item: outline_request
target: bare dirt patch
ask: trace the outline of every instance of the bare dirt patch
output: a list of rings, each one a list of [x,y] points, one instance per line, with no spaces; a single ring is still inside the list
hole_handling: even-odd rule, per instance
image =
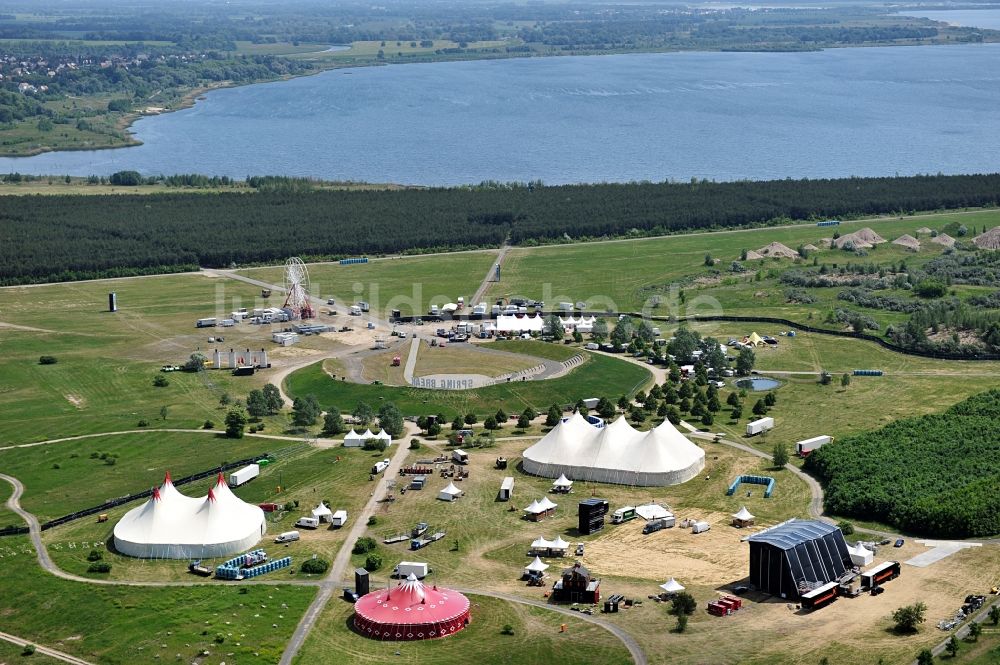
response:
[[[86,407],[86,399],[81,396],[74,394],[64,394],[65,399],[78,409],[82,409]]]

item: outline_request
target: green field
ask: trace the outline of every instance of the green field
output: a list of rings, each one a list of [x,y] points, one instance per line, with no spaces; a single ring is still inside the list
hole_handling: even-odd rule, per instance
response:
[[[512,663],[546,663],[554,665],[572,665],[586,662],[622,665],[632,662],[628,653],[618,640],[602,628],[538,608],[515,605],[484,596],[470,595],[472,620],[469,626],[460,632],[447,638],[418,642],[375,642],[344,628],[351,617],[351,605],[340,601],[330,602],[295,662],[301,664],[330,664],[347,662],[363,664],[396,663],[413,664],[430,662],[436,665],[464,665],[473,661],[485,665],[496,665]],[[513,635],[500,635],[504,625],[513,627]],[[561,633],[559,624],[567,624],[567,632]]]
[[[505,258],[503,282],[490,285],[488,297],[520,296],[552,302],[587,301],[588,309],[643,312],[652,316],[687,315],[755,315],[788,318],[821,326],[823,310],[845,305],[835,299],[838,288],[809,290],[822,299],[811,305],[788,305],[784,296],[785,287],[775,279],[784,270],[794,265],[790,259],[769,259],[743,262],[747,272],[739,274],[728,271],[732,262],[739,260],[743,249],[754,250],[778,241],[795,250],[799,245],[813,243],[838,231],[843,235],[868,225],[889,241],[905,233],[916,236],[916,229],[925,226],[937,230],[952,222],[987,228],[1000,224],[1000,212],[991,210],[966,213],[948,213],[844,222],[838,228],[820,228],[808,223],[787,227],[701,233],[634,240],[560,245],[537,248],[514,248]],[[915,265],[940,254],[943,248],[925,241],[918,254],[888,243],[876,246],[863,259],[836,249],[813,252],[804,266],[811,265],[812,257],[829,264],[906,261]],[[718,276],[704,263],[707,254],[718,260]],[[877,318],[886,312],[864,310]],[[681,304],[679,290],[683,290],[686,302]],[[653,307],[655,297],[661,304]]]
[[[420,316],[426,313],[432,304],[440,306],[464,296],[468,304],[496,257],[496,250],[381,259],[367,263],[342,266],[334,263],[309,264],[308,269],[313,295],[325,298],[334,297],[338,303],[334,308],[344,315],[351,304],[363,300],[369,303],[372,311],[387,319],[392,309],[400,309],[402,316]],[[270,267],[237,271],[241,274],[279,285],[283,283],[284,267]]]
[[[15,526],[21,526],[25,525],[23,519],[6,506],[6,502],[11,496],[13,489],[7,482],[0,482],[0,529],[10,525]],[[0,464],[0,470],[5,468]]]
[[[0,617],[0,630],[103,664],[128,665],[139,662],[196,661],[203,650],[231,661],[261,665],[276,662],[297,622],[315,593],[313,587],[221,585],[217,587],[153,588],[96,586],[61,580],[39,571],[25,536],[0,540],[0,576],[4,581],[4,597],[17,602],[5,602]]]
[[[17,646],[8,642],[0,641],[0,662],[7,663],[29,662],[33,665],[57,665],[63,661],[49,657],[37,652],[29,658],[23,656],[23,647]]]
[[[490,348],[544,358],[561,362],[567,360],[580,353],[578,347],[542,342],[534,340],[497,340],[488,344]]]
[[[567,375],[555,379],[500,384],[474,390],[456,391],[359,384],[331,379],[319,362],[292,373],[286,381],[286,390],[293,396],[315,395],[322,406],[335,405],[345,412],[351,412],[359,401],[378,406],[382,401],[393,402],[406,415],[443,414],[450,419],[459,413],[475,412],[483,416],[503,407],[508,413],[519,413],[529,406],[543,410],[553,403],[570,405],[580,399],[603,395],[614,397],[632,393],[644,387],[650,378],[649,372],[639,366],[603,356],[594,355]]]

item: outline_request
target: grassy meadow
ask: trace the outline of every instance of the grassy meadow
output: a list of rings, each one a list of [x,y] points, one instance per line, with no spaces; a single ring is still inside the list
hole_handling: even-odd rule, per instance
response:
[[[632,662],[628,652],[615,637],[600,627],[538,608],[515,605],[485,596],[470,595],[472,620],[467,628],[447,638],[417,642],[382,642],[370,640],[345,628],[352,616],[351,604],[334,599],[326,608],[295,662],[302,665],[315,663],[319,665],[347,662],[369,665],[384,663],[413,664],[431,662],[437,665],[464,665],[472,660],[483,665],[498,665],[512,663],[546,663],[554,665],[572,665],[585,662],[598,662],[610,665],[622,665]],[[511,626],[513,635],[501,635],[501,628]],[[560,632],[560,624],[566,624],[567,632]]]
[[[519,413],[529,406],[541,411],[552,404],[571,404],[582,398],[604,395],[617,399],[620,395],[633,393],[645,387],[651,379],[649,372],[641,367],[612,358],[587,354],[587,360],[567,374],[555,379],[506,383],[473,390],[441,390],[379,385],[364,385],[331,378],[320,362],[293,372],[286,380],[286,391],[293,396],[315,395],[324,408],[334,404],[344,412],[352,412],[358,402],[367,402],[376,408],[383,401],[393,402],[406,415],[443,414],[450,419],[459,413],[474,412],[484,417],[502,408],[509,413]]]

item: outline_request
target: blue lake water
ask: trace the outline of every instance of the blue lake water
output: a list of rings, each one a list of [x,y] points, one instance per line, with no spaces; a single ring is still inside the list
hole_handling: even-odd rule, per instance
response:
[[[778,380],[766,377],[755,377],[751,378],[740,379],[736,381],[736,386],[741,389],[747,389],[755,392],[772,390],[779,387],[782,384]]]
[[[134,169],[147,174],[192,172],[221,175],[280,174],[338,179],[437,185],[540,179],[548,183],[706,178],[721,180],[904,174],[992,172],[1000,168],[1000,44],[954,46],[839,49],[807,53],[685,53],[525,59],[404,65],[339,70],[293,80],[215,91],[189,110],[138,120],[133,129],[145,145],[115,150],[51,153],[29,158],[0,159],[0,172],[88,175]]]
[[[958,26],[971,27],[1000,30],[1000,9],[966,9],[962,10],[940,10],[910,11],[900,12],[900,14],[930,19]]]

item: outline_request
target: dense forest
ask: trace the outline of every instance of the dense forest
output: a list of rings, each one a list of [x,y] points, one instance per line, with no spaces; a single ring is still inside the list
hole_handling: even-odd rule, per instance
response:
[[[1000,191],[1000,175],[980,175],[792,181],[604,184],[545,187],[541,185],[497,185],[444,189],[370,190],[311,190],[299,181],[276,178],[249,179],[261,188],[251,193],[179,193],[151,195],[0,197],[0,284],[102,277],[107,270],[166,271],[193,264],[211,267],[278,261],[290,255],[316,258],[498,246],[506,240],[521,245],[608,237],[649,235],[778,223],[791,220],[977,206],[995,205]]]
[[[909,533],[934,537],[959,538],[992,536],[1000,533],[1000,390],[993,390],[973,397],[952,407],[942,414],[899,420],[879,430],[849,437],[814,451],[806,460],[805,468],[822,482],[826,490],[825,509],[834,514],[889,523]]]

